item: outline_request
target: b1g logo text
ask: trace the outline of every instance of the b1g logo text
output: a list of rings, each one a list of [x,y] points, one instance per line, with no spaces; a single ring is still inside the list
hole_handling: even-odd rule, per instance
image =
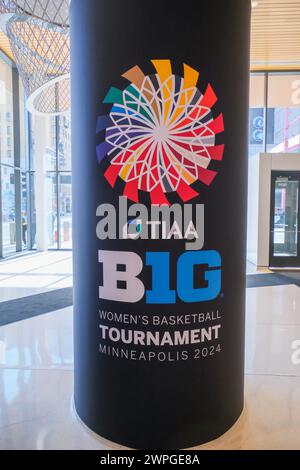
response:
[[[216,251],[203,251],[204,241],[204,205],[191,205],[187,204],[183,206],[176,204],[170,207],[164,206],[152,206],[150,215],[146,206],[139,204],[128,206],[126,198],[120,198],[118,215],[115,206],[108,204],[99,205],[96,215],[100,218],[96,230],[97,237],[101,240],[139,240],[151,240],[153,245],[156,240],[184,240],[186,249],[174,262],[171,252],[165,251],[148,251],[143,258],[135,252],[123,251],[98,250],[98,260],[103,267],[103,285],[99,287],[99,295],[100,299],[122,302],[136,303],[142,300],[146,295],[146,304],[176,304],[177,297],[182,301],[188,303],[194,303],[214,300],[221,292],[221,255]],[[145,286],[139,277],[144,269],[152,268],[151,285]],[[195,286],[195,270],[203,270],[204,285],[200,287]],[[176,290],[170,288],[170,275],[175,262],[177,266],[176,281]]]
[[[170,290],[170,260],[171,254],[167,252],[147,252],[145,261],[134,252],[105,251],[99,250],[99,262],[103,264],[103,285],[99,289],[99,295],[101,299],[132,303],[140,302],[146,293],[146,304],[176,304],[176,290]],[[197,252],[185,252],[179,258],[177,264],[177,294],[180,300],[187,303],[195,303],[213,300],[220,294],[221,286],[221,256],[215,251],[199,251]],[[152,289],[147,290],[139,277],[145,265],[152,268]],[[194,288],[195,269],[199,266],[206,270],[204,274],[207,287]]]

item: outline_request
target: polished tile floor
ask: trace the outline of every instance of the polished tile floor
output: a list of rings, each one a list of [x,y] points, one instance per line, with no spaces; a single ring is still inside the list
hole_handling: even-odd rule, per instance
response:
[[[72,286],[72,257],[70,252],[48,252],[46,253],[33,253],[18,258],[6,260],[0,262],[0,302],[28,296],[58,289]]]
[[[0,328],[0,449],[116,449],[120,447],[100,438],[88,430],[75,415],[72,398],[73,379],[72,344],[72,307]],[[206,449],[300,449],[300,365],[292,364],[293,342],[300,339],[300,288],[293,285],[247,289],[246,387],[246,405],[243,415],[233,428],[221,438],[202,447]],[[71,255],[67,253],[47,253],[33,255],[0,263],[0,301],[26,296],[71,285]]]

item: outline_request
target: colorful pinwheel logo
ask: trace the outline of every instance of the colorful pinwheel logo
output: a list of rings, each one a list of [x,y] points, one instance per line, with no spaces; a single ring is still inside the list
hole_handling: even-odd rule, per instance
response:
[[[122,75],[131,83],[122,91],[112,86],[103,102],[112,105],[110,115],[98,117],[97,134],[105,130],[105,140],[97,148],[98,163],[108,156],[111,162],[105,173],[105,177],[111,186],[115,186],[118,177],[124,181],[124,196],[135,202],[139,202],[139,191],[149,192],[152,205],[170,205],[166,195],[175,191],[184,203],[200,195],[192,186],[196,181],[200,181],[209,187],[218,173],[208,168],[213,160],[222,161],[225,145],[216,145],[216,135],[224,131],[223,115],[221,114],[214,118],[212,108],[218,100],[210,84],[203,95],[197,87],[199,73],[184,63],[184,76],[173,75],[170,60],[151,60],[157,72],[152,75],[145,75],[137,65]]]

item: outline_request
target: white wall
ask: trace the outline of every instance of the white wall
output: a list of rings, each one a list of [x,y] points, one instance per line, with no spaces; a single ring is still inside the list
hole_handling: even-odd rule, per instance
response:
[[[274,154],[262,153],[251,157],[249,164],[248,204],[248,227],[247,250],[247,259],[259,267],[265,267],[269,266],[269,248],[270,226],[271,194],[271,172],[276,170],[283,171],[300,171],[300,154]]]

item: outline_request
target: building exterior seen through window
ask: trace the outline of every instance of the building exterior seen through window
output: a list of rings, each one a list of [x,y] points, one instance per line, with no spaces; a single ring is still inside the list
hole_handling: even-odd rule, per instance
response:
[[[72,184],[71,161],[71,133],[70,120],[65,116],[58,117],[46,117],[45,154],[44,156],[46,177],[44,182],[45,186],[46,200],[46,215],[48,246],[49,249],[72,249]],[[34,162],[37,157],[36,154],[35,118],[31,116],[30,121],[31,129],[29,143],[31,158],[33,162],[32,172],[32,184],[35,185],[36,175]],[[33,230],[36,230],[36,215],[35,204],[33,200],[32,206],[34,212],[31,216]],[[36,248],[36,242],[32,234],[33,244],[33,248]]]
[[[300,153],[300,73],[276,72],[262,73],[252,74],[250,80],[250,100],[249,123],[249,155],[250,157],[260,152],[281,153]]]

